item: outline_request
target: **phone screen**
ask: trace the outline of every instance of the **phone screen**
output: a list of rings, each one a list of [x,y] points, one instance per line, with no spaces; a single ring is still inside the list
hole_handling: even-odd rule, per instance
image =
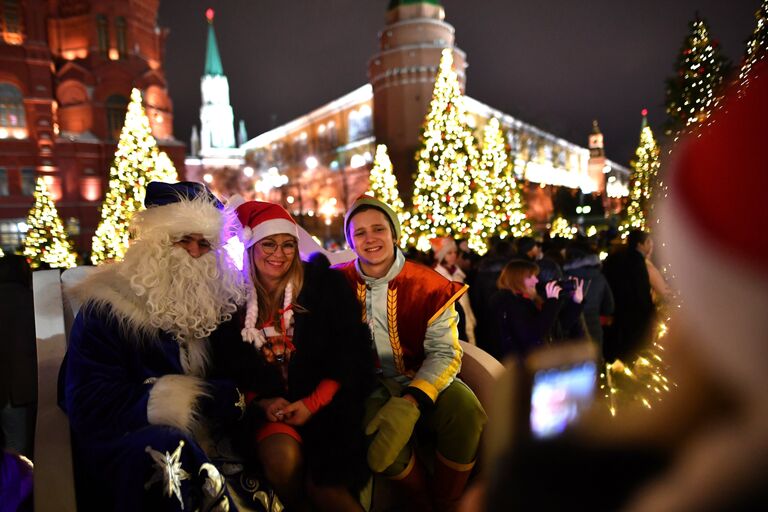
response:
[[[596,364],[590,360],[582,363],[556,368],[550,368],[537,371],[533,377],[531,399],[530,426],[533,436],[538,439],[553,437],[563,432],[567,426],[579,416],[581,411],[590,405],[595,393],[597,371]]]

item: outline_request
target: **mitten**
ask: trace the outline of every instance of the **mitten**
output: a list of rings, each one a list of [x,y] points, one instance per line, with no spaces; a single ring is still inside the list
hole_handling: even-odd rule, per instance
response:
[[[365,434],[369,436],[376,434],[368,449],[367,458],[369,466],[374,472],[382,472],[394,462],[397,456],[409,441],[416,423],[420,415],[420,411],[416,405],[407,399],[399,397],[391,397],[366,426]]]

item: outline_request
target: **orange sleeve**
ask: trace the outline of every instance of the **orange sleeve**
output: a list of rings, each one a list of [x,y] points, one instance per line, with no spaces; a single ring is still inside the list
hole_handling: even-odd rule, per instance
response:
[[[301,400],[310,411],[313,414],[329,403],[330,403],[340,386],[337,381],[329,379],[323,379],[318,385],[313,393]]]

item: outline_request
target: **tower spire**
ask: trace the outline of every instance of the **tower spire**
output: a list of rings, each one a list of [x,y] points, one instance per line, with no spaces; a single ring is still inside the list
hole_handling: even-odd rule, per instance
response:
[[[205,156],[218,149],[235,148],[234,114],[230,102],[228,80],[224,74],[213,25],[214,13],[213,9],[209,8],[205,11],[208,24],[208,32],[205,69],[201,82],[201,92],[202,104],[200,114],[201,125],[200,134],[200,155]]]
[[[220,56],[217,44],[213,22],[215,13],[211,7],[206,10],[206,18],[208,22],[208,31],[206,53],[205,70],[204,74],[210,76],[220,76],[224,75]]]

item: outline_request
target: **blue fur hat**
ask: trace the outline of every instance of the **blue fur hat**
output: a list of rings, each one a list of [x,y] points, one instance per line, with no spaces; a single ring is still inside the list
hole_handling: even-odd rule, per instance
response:
[[[186,181],[175,183],[169,183],[154,181],[148,184],[146,188],[146,194],[144,205],[147,208],[159,206],[163,206],[185,200],[206,199],[210,202],[218,209],[223,209],[223,205],[210,191],[205,185],[197,182],[190,182]]]

